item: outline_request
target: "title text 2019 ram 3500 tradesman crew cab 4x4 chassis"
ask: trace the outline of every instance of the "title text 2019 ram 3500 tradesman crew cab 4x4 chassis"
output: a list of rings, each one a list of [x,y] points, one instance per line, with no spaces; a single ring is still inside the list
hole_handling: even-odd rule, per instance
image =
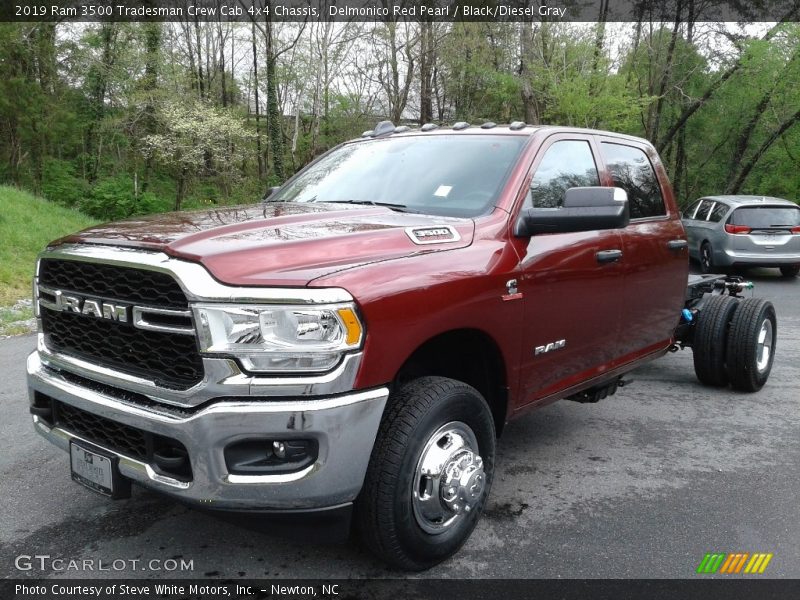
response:
[[[412,132],[385,122],[361,139],[340,145],[305,168],[259,205],[139,218],[92,228],[53,243],[39,257],[35,281],[36,311],[41,324],[37,350],[28,359],[31,410],[37,432],[70,454],[72,478],[109,496],[125,496],[131,481],[198,506],[223,510],[317,513],[353,517],[366,544],[390,563],[408,569],[424,569],[452,555],[468,538],[486,503],[495,466],[495,439],[508,419],[561,398],[592,402],[615,391],[623,374],[683,344],[694,347],[696,373],[704,383],[754,391],[764,385],[772,364],[776,330],[774,308],[763,300],[738,298],[743,281],[711,275],[688,282],[687,242],[672,192],[658,155],[645,140],[606,132],[525,125],[439,128],[430,124]]]

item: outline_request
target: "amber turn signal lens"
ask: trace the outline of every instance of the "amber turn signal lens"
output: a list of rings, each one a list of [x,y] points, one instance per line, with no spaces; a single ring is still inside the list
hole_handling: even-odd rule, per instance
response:
[[[342,308],[337,310],[338,313],[346,329],[346,342],[348,346],[357,344],[361,340],[362,330],[361,325],[357,317],[351,308]]]

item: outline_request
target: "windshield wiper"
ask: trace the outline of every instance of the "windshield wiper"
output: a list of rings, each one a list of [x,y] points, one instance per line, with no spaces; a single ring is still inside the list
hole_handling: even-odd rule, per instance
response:
[[[339,203],[363,205],[367,205],[385,207],[398,212],[415,212],[407,207],[406,205],[394,203],[380,202],[369,200],[332,200],[328,203]]]

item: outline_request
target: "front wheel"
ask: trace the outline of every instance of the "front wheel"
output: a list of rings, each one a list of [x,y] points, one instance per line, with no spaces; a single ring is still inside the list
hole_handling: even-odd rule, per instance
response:
[[[797,276],[800,272],[800,265],[792,265],[788,266],[784,266],[780,267],[781,275],[788,278],[793,278]]]
[[[366,545],[392,566],[416,571],[428,568],[452,556],[467,540],[477,523],[485,505],[492,482],[495,456],[495,431],[493,419],[487,403],[475,389],[461,382],[441,377],[424,377],[406,384],[391,398],[379,430],[363,487],[356,504],[356,524]]]

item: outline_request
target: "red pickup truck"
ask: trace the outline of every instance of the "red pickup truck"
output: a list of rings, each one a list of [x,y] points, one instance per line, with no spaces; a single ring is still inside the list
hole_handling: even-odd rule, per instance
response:
[[[286,515],[349,524],[351,513],[365,543],[393,566],[422,570],[450,556],[467,540],[486,504],[495,467],[496,439],[509,419],[562,398],[591,403],[615,392],[625,373],[678,347],[693,346],[696,372],[702,383],[755,391],[765,384],[773,362],[776,336],[775,310],[769,302],[738,295],[747,285],[738,277],[713,276],[689,279],[687,242],[667,175],[651,144],[641,139],[607,132],[523,124],[408,128],[385,123],[321,156],[257,205],[139,218],[98,226],[54,242],[39,257],[34,285],[39,331],[38,348],[28,359],[30,406],[36,431],[69,453],[72,479],[111,497],[127,497],[131,481],[202,508]]]

